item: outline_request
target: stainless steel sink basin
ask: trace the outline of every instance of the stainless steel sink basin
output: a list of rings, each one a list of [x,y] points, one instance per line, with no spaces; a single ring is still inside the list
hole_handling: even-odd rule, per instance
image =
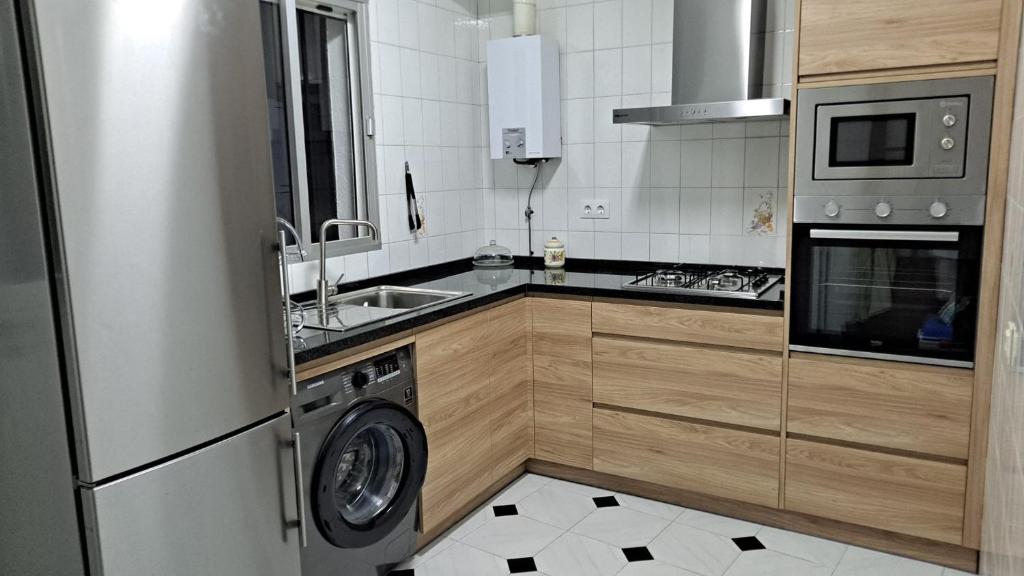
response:
[[[469,293],[463,292],[392,286],[378,286],[334,296],[329,299],[326,315],[322,314],[315,304],[306,307],[307,318],[306,327],[334,331],[343,331],[374,322],[434,306],[468,295]]]
[[[331,305],[347,305],[382,308],[400,310],[411,310],[447,301],[461,296],[463,293],[385,286],[380,286],[342,295],[328,300]]]

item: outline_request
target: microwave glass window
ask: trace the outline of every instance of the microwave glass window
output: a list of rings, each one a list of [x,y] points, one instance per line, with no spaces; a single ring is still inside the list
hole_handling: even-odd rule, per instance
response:
[[[963,361],[972,361],[973,355],[980,243],[975,232],[964,230],[960,242],[941,243],[935,242],[815,239],[801,233],[795,238],[792,340],[794,344],[831,349]]]
[[[830,167],[883,166],[908,166],[913,164],[914,152],[915,114],[892,114],[888,115],[842,117],[831,118],[831,136],[829,162]]]

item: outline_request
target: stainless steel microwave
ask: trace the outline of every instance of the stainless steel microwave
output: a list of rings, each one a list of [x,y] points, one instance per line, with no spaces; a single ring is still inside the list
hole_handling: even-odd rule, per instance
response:
[[[987,181],[994,79],[987,76],[981,77],[808,89],[799,90],[798,104],[794,219],[798,222],[817,223],[921,225],[983,225]]]

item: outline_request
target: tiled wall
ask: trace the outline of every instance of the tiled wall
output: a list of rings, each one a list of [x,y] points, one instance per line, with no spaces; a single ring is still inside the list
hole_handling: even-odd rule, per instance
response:
[[[672,0],[538,0],[538,31],[559,41],[561,68],[563,158],[545,164],[534,198],[534,250],[540,253],[544,239],[556,234],[566,242],[570,257],[702,262],[780,266],[784,265],[786,123],[777,121],[653,128],[611,124],[612,108],[671,103]],[[354,280],[471,256],[476,248],[492,238],[521,254],[527,253],[526,195],[535,172],[506,161],[491,161],[486,146],[486,41],[512,35],[512,0],[370,0],[372,65],[378,137],[377,155],[383,247],[377,251],[328,260],[328,277]],[[769,0],[768,75],[772,95],[788,95],[792,54],[793,0]],[[405,161],[409,162],[428,225],[425,237],[408,234],[404,180]],[[291,265],[292,292],[314,289],[318,265],[314,262]],[[607,220],[578,219],[579,203],[584,198],[609,199],[612,216]],[[770,225],[754,220],[771,214]]]
[[[483,139],[485,132],[482,49],[477,0],[369,0],[373,87],[377,137],[377,176],[382,239],[382,250],[328,260],[328,276],[333,279],[344,271],[346,280],[356,280],[471,256],[484,239],[482,228],[484,201],[490,189],[489,161]],[[408,232],[404,171],[404,162],[409,161],[417,193],[425,213],[426,235],[420,236]],[[293,292],[314,289],[318,271],[316,262],[290,265]]]
[[[1024,350],[1021,345],[1024,338],[1024,215],[1024,58],[1021,58],[1014,115],[1010,176],[1006,214],[997,347],[992,396],[986,497],[983,533],[982,574],[994,576],[1024,575]]]
[[[561,50],[563,157],[542,166],[541,179],[533,198],[534,217],[533,250],[539,253],[544,240],[554,235],[566,241],[569,257],[699,262],[783,266],[785,261],[785,196],[788,123],[776,121],[659,127],[611,124],[613,108],[671,104],[672,0],[538,0],[538,32],[557,39]],[[484,234],[522,254],[527,252],[527,225],[523,213],[535,169],[517,167],[507,160],[493,162],[493,218],[489,198],[485,202]],[[792,57],[793,0],[770,0],[767,79],[771,95],[789,95]],[[511,35],[511,0],[480,0],[481,23],[492,39]],[[580,219],[583,199],[609,200],[612,217],[606,220]]]

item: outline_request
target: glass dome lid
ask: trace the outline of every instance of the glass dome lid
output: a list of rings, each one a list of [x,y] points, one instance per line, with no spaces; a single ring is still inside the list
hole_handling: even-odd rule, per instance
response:
[[[492,267],[509,266],[513,264],[513,258],[511,250],[506,247],[498,245],[495,240],[491,240],[488,245],[482,247],[477,250],[473,258],[473,264],[477,266]]]

